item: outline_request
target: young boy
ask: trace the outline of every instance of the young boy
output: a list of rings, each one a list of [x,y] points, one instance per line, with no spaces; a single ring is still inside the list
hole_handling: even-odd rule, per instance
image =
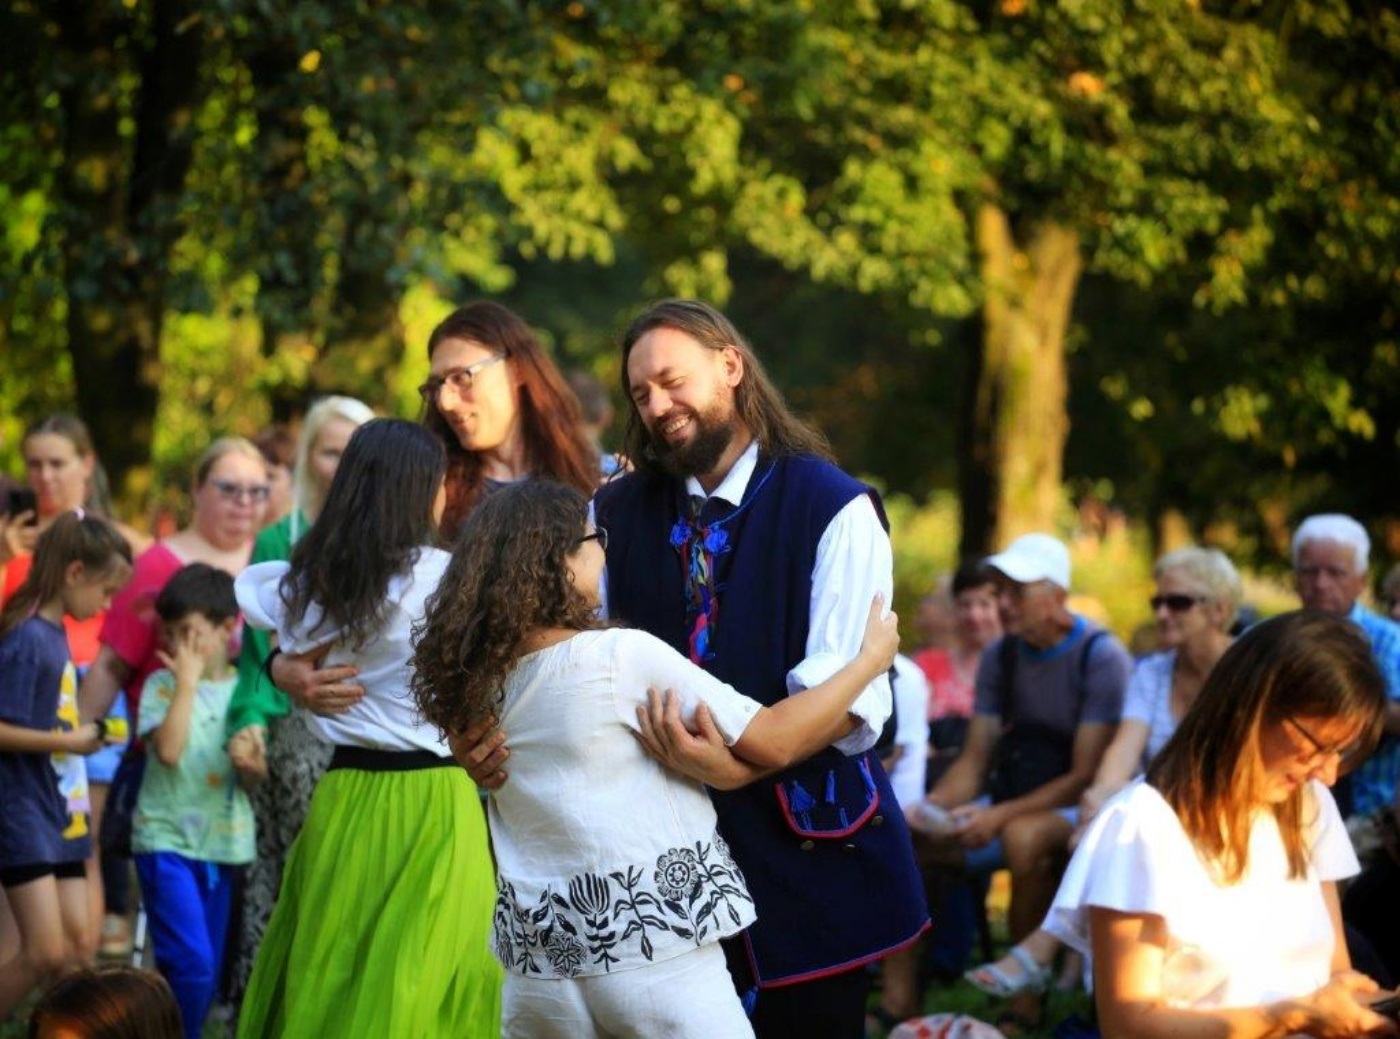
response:
[[[255,848],[252,809],[224,746],[226,712],[236,679],[227,651],[238,613],[230,574],[198,562],[178,571],[159,594],[155,606],[162,625],[164,668],[149,675],[140,700],[138,732],[147,741],[147,764],[133,819],[133,855],[149,920],[157,965],[169,982],[179,1004],[186,1036],[197,1039],[219,983],[236,869],[252,860]]]

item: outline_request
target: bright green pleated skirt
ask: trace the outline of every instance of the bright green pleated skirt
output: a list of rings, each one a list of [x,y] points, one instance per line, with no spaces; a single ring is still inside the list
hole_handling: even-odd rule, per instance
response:
[[[484,1039],[499,1036],[501,969],[491,952],[490,937],[495,888],[485,820],[475,786],[459,767],[443,767],[403,772],[331,771],[318,783],[304,828],[290,851],[278,901],[265,934],[239,1016],[238,1037],[373,1037],[377,1039]]]

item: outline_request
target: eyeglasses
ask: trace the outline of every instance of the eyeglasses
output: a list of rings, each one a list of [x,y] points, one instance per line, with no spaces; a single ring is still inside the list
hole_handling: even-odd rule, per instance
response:
[[[1208,601],[1206,597],[1183,594],[1158,594],[1150,598],[1149,603],[1154,613],[1164,607],[1170,612],[1175,613],[1185,612],[1197,605]]]
[[[262,503],[268,500],[270,493],[269,485],[263,484],[246,485],[224,480],[211,480],[210,484],[214,487],[221,499],[231,502],[243,502]]]
[[[577,546],[591,540],[597,540],[600,547],[606,552],[608,544],[608,533],[605,527],[596,526],[593,531],[577,539],[574,544]]]
[[[1360,747],[1359,740],[1340,747],[1327,747],[1292,716],[1285,716],[1284,720],[1294,728],[1311,744],[1313,749],[1306,760],[1309,765],[1315,764],[1335,755],[1342,764],[1349,763],[1359,751]]]
[[[426,404],[435,405],[444,385],[449,384],[460,395],[472,389],[476,374],[497,363],[509,356],[509,351],[501,351],[471,365],[449,369],[441,375],[431,377],[418,387],[418,391]]]

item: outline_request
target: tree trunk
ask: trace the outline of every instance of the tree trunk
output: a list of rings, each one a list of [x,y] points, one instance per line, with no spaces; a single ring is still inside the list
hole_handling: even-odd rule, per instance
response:
[[[327,341],[312,370],[311,385],[316,394],[345,393],[381,409],[390,403],[390,380],[405,355],[404,331],[399,314],[400,288],[390,274],[402,259],[395,244],[404,238],[399,229],[383,220],[386,209],[378,207],[376,194],[368,194],[348,213]]]
[[[165,305],[168,255],[178,235],[177,206],[192,157],[193,116],[198,100],[202,23],[185,1],[160,0],[149,7],[149,23],[138,44],[133,14],[115,5],[64,3],[56,15],[66,82],[60,93],[64,130],[64,157],[57,179],[67,306],[67,330],[79,412],[91,428],[118,503],[128,511],[149,492],[154,420],[159,393],[160,339]],[[139,87],[132,110],[134,134],[129,163],[120,129],[124,49],[143,46],[135,60]]]
[[[1082,265],[1077,232],[1055,223],[1041,223],[1025,229],[1020,242],[1006,211],[988,202],[976,214],[976,236],[984,295],[980,350],[966,423],[963,488],[965,493],[961,549],[965,555],[979,555],[1001,547],[1017,535],[1034,530],[1052,532],[1061,491],[1063,454],[1068,432],[1065,338]],[[979,481],[989,489],[976,494]]]
[[[313,356],[314,307],[322,283],[321,258],[317,244],[318,225],[322,217],[314,199],[307,151],[306,100],[298,88],[300,52],[294,39],[279,32],[279,16],[262,20],[255,38],[265,42],[248,52],[245,59],[251,75],[258,132],[257,253],[259,257],[257,311],[262,333],[261,354],[268,360],[289,355]],[[273,421],[289,422],[303,409],[305,388],[298,379],[279,379],[267,388]]]

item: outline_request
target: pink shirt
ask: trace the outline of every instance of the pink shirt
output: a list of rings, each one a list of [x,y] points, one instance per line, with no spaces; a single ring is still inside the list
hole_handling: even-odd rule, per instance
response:
[[[126,687],[131,718],[137,717],[140,695],[148,676],[162,666],[156,655],[158,644],[158,618],[155,611],[155,600],[168,581],[185,563],[162,542],[157,542],[136,558],[131,579],[113,599],[102,629],[101,642],[112,649],[121,660],[134,670]]]
[[[913,658],[925,675],[929,689],[928,711],[927,718],[931,721],[946,717],[971,717],[975,693],[974,683],[960,678],[949,651],[942,649],[925,649],[914,654]]]

